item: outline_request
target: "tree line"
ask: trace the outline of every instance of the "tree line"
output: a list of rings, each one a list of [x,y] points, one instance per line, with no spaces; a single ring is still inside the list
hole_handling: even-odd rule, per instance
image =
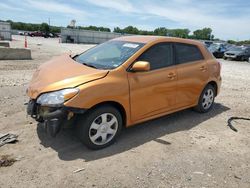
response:
[[[5,22],[9,22],[11,26],[11,28],[16,30],[31,31],[41,31],[45,32],[60,33],[61,31],[61,27],[55,26],[50,26],[46,23],[37,24],[29,23],[19,22],[15,22],[11,20],[8,20]]]
[[[231,40],[226,41],[230,44],[239,45],[250,45],[250,40],[237,41]]]
[[[129,26],[122,29],[118,27],[116,27],[114,28],[114,32],[119,33],[133,34],[146,35],[168,36],[173,37],[188,38],[195,39],[208,40],[212,40],[214,39],[214,35],[212,35],[212,29],[210,28],[205,28],[198,30],[194,31],[192,35],[190,35],[190,30],[185,28],[186,29],[170,29],[163,27],[156,28],[155,30],[151,31],[144,30],[140,30],[135,27],[131,26]]]

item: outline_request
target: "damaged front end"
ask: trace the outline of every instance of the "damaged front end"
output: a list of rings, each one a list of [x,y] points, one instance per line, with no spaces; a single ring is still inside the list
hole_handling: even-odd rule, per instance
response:
[[[27,110],[27,114],[29,115],[37,121],[44,124],[47,131],[52,137],[55,137],[61,129],[61,128],[65,126],[70,125],[73,123],[75,118],[75,114],[81,113],[82,114],[86,110],[68,107],[64,106],[63,103],[71,98],[76,95],[78,90],[74,90],[77,92],[72,92],[72,88],[70,94],[69,89],[63,90],[61,90],[53,92],[45,93],[41,95],[36,99],[31,99],[28,103]]]
[[[44,123],[48,133],[53,137],[55,137],[60,130],[65,120],[70,119],[67,117],[70,112],[67,112],[65,108],[63,107],[52,107],[42,106],[39,104],[34,100],[30,100],[27,107],[27,114],[29,115],[37,121],[41,123]]]

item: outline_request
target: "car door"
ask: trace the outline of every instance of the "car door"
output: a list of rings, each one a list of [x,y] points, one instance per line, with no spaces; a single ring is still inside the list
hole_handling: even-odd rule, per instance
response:
[[[175,43],[174,47],[175,51],[175,56],[178,79],[177,83],[176,104],[177,108],[193,105],[197,102],[200,95],[208,80],[208,67],[206,62],[198,46],[189,44],[181,43]]]
[[[136,61],[145,61],[149,62],[151,67],[150,71],[144,72],[128,72],[128,78],[130,89],[130,95],[131,115],[132,121],[137,121],[151,116],[156,115],[174,108],[176,101],[176,83],[177,79],[176,70],[173,59],[173,47],[171,43],[160,43],[151,47],[142,54]]]

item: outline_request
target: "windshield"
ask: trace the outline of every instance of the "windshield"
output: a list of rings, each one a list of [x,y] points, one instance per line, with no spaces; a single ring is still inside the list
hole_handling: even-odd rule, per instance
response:
[[[108,41],[93,48],[75,57],[74,60],[87,66],[93,67],[99,69],[113,69],[121,65],[122,64],[143,46],[144,46],[144,43],[138,43],[122,41]]]
[[[245,48],[241,47],[233,47],[229,50],[232,51],[244,51]]]
[[[218,50],[219,49],[219,45],[215,45],[213,44],[209,46],[208,49],[210,52],[213,52]]]

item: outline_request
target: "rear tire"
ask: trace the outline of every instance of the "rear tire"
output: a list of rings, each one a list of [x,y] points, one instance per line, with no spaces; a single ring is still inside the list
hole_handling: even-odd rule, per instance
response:
[[[204,113],[205,113],[211,110],[213,106],[215,97],[215,89],[212,85],[208,84],[210,85],[207,85],[200,95],[198,105],[194,108],[197,112]]]
[[[241,61],[245,61],[246,59],[243,55],[240,59]]]
[[[121,114],[120,113],[117,109],[112,106],[106,105],[105,105],[93,109],[87,112],[77,120],[77,132],[78,136],[84,145],[85,145],[90,149],[96,150],[104,148],[114,143],[116,139],[119,135],[121,131],[122,127],[122,123],[123,123]]]

